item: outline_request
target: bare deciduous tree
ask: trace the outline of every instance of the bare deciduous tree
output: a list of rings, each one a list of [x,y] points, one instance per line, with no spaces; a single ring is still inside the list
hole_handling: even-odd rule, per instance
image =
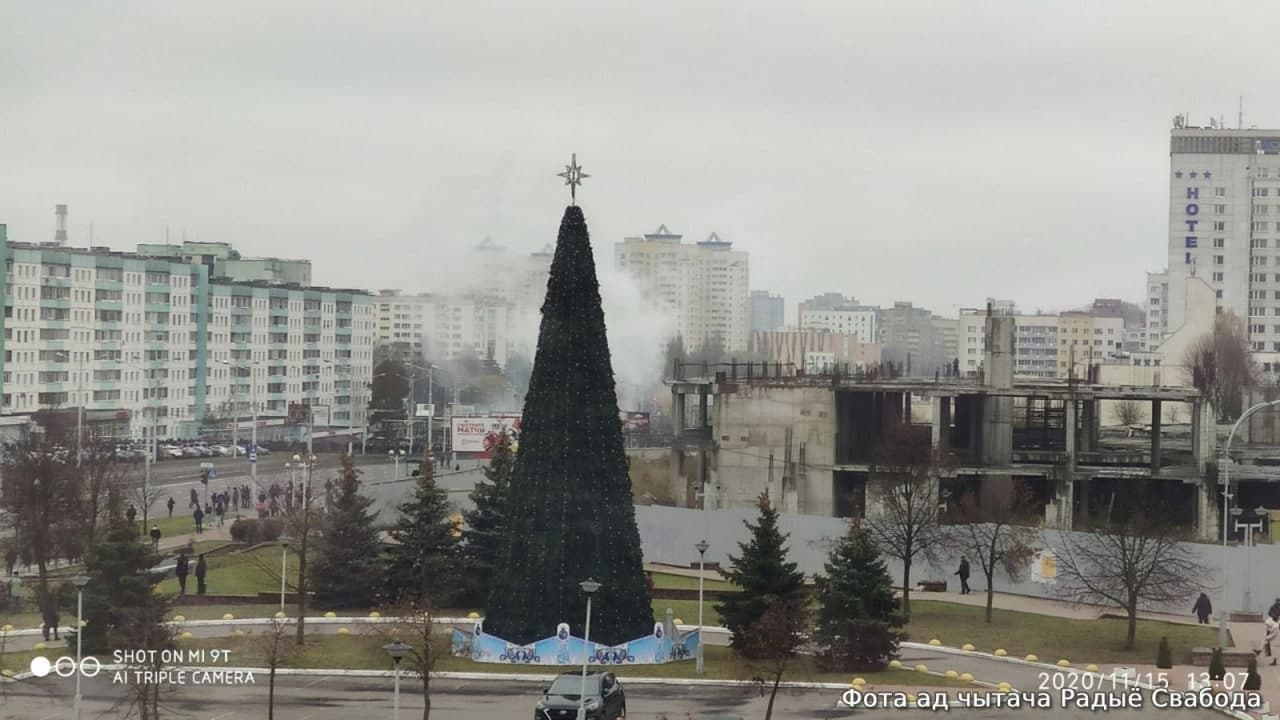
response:
[[[434,632],[434,611],[429,604],[405,604],[390,605],[383,611],[384,617],[395,618],[394,622],[374,626],[380,637],[388,643],[398,641],[405,643],[410,650],[401,664],[401,670],[421,678],[424,704],[422,719],[429,720],[431,708],[430,675],[439,656],[448,652],[448,637]]]
[[[131,623],[127,626],[114,628],[109,634],[115,647],[126,648],[132,651],[156,651],[152,653],[135,652],[122,670],[127,680],[127,691],[116,707],[118,717],[127,718],[137,717],[141,720],[159,720],[161,695],[173,688],[160,682],[158,674],[169,666],[164,651],[176,647],[177,628],[158,621],[158,617],[139,617],[137,622]]]
[[[291,651],[289,644],[284,641],[288,633],[288,621],[283,612],[277,612],[272,618],[270,623],[255,639],[269,671],[268,710],[268,720],[273,720],[274,708],[274,689],[277,669],[287,660]]]
[[[1122,400],[1115,403],[1115,415],[1121,425],[1130,426],[1140,424],[1145,420],[1145,414],[1143,410],[1142,404],[1135,400]]]
[[[1091,533],[1062,533],[1058,561],[1058,591],[1066,598],[1079,603],[1110,604],[1125,609],[1128,621],[1125,649],[1135,649],[1137,613],[1145,605],[1161,605],[1186,601],[1203,587],[1201,580],[1210,573],[1182,541],[1182,532],[1159,521],[1103,528]]]
[[[1017,580],[1028,569],[1035,551],[1033,545],[1037,536],[1035,530],[1026,524],[1034,524],[1035,518],[1029,495],[1022,483],[1015,481],[1012,496],[1008,502],[985,508],[980,506],[972,493],[963,494],[958,501],[955,516],[957,523],[946,528],[945,533],[950,546],[961,552],[975,557],[986,581],[986,602],[985,621],[991,624],[994,595],[994,573],[1000,569],[1011,579]]]
[[[1255,382],[1256,369],[1250,359],[1250,350],[1243,322],[1233,312],[1225,311],[1216,316],[1213,330],[1200,338],[1187,348],[1183,363],[1190,369],[1193,385],[1210,399],[1217,411],[1220,420],[1237,418],[1242,410],[1243,389]]]
[[[905,619],[910,617],[910,584],[911,570],[915,561],[933,559],[939,546],[939,474],[941,459],[926,436],[922,438],[907,425],[899,425],[888,430],[875,451],[871,480],[881,484],[877,502],[873,502],[869,492],[866,526],[874,540],[884,553],[900,561],[903,567],[902,612]]]
[[[765,608],[760,617],[747,628],[742,657],[746,658],[746,667],[763,692],[769,687],[769,699],[764,720],[771,720],[777,692],[786,669],[802,641],[802,632],[806,630],[808,614],[807,610],[800,602],[789,601],[773,596],[766,596],[763,600]]]

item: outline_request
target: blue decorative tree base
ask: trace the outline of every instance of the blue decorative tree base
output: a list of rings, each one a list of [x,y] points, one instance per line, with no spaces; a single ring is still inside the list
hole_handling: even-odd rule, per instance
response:
[[[528,645],[517,645],[485,633],[481,623],[477,623],[472,631],[454,629],[452,637],[452,654],[457,657],[466,657],[476,662],[504,664],[554,666],[581,666],[586,659],[591,665],[644,665],[661,664],[695,658],[701,633],[696,629],[683,634],[669,632],[663,623],[655,623],[653,633],[620,645],[608,646],[571,636],[567,624],[560,624],[555,635]],[[680,638],[673,638],[672,634],[679,634]]]

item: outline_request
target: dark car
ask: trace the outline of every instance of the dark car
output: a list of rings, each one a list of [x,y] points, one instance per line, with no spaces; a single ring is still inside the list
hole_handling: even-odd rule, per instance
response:
[[[617,720],[626,716],[626,703],[623,689],[614,674],[606,672],[591,672],[586,675],[585,716],[590,720]],[[543,690],[544,694],[537,704],[533,720],[576,720],[583,686],[582,674],[566,673],[556,677],[552,683]]]

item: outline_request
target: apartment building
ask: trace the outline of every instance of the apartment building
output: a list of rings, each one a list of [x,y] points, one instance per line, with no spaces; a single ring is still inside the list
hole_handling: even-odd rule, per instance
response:
[[[42,409],[80,407],[127,417],[129,435],[169,437],[197,436],[205,417],[239,409],[248,412],[255,397],[260,414],[286,416],[289,404],[332,405],[333,423],[363,428],[375,330],[372,298],[364,292],[232,280],[210,276],[211,264],[174,255],[155,255],[11,242],[0,224],[0,248],[4,261],[3,353],[0,357],[0,414],[27,415]]]
[[[1016,376],[1042,378],[1066,378],[1074,371],[1075,377],[1086,377],[1088,366],[1102,364],[1122,353],[1125,337],[1124,318],[1076,311],[1057,313],[1020,314],[1009,301],[993,302],[991,313],[1012,315],[1015,329],[1014,344],[1014,372]],[[978,375],[982,369],[981,360],[986,346],[983,332],[988,309],[961,309],[957,325],[957,349],[961,374],[971,376]]]
[[[628,237],[615,245],[615,267],[630,276],[651,305],[667,317],[674,333],[682,337],[687,350],[696,351],[711,337],[718,337],[727,351],[745,351],[749,341],[748,294],[749,268],[748,252],[733,250],[731,242],[723,240],[713,231],[706,240],[690,244],[682,243],[683,236],[672,232],[663,224],[655,232],[636,237]]]

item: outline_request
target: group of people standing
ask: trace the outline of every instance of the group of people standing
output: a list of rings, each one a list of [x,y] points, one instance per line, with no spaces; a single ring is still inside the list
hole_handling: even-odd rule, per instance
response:
[[[175,573],[179,583],[180,594],[186,595],[187,578],[191,572],[189,557],[183,552],[179,554],[176,564]],[[197,583],[197,594],[204,595],[207,588],[206,584],[207,566],[204,554],[200,554],[195,565],[194,572]]]

